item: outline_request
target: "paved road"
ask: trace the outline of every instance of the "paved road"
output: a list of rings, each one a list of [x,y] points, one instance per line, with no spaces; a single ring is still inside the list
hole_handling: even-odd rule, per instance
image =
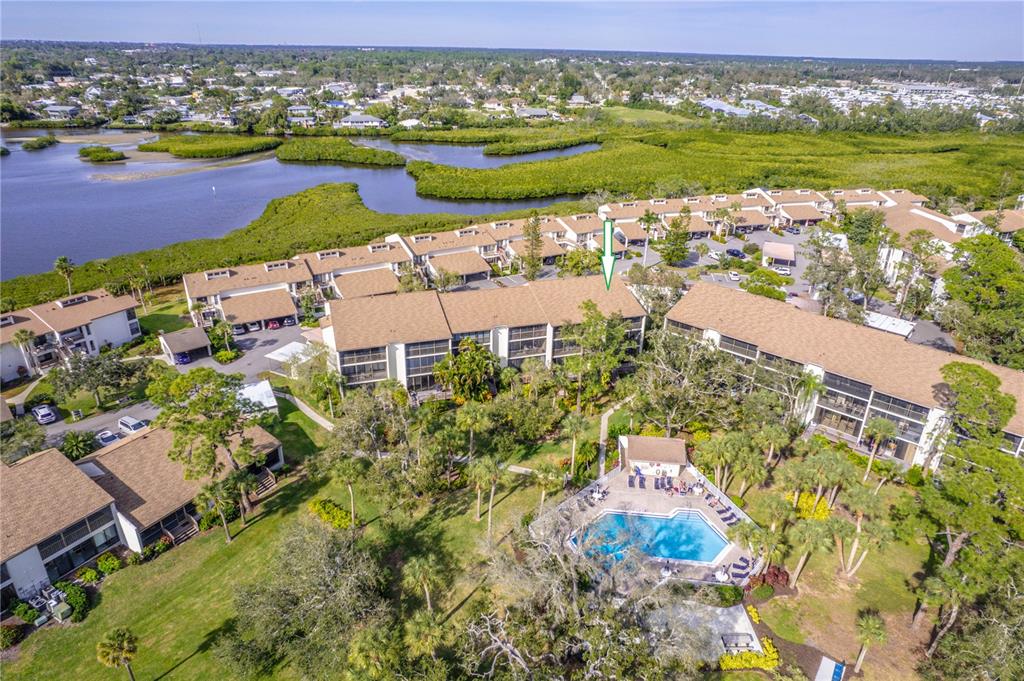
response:
[[[89,431],[98,432],[104,430],[118,432],[117,420],[124,416],[131,416],[140,420],[151,420],[155,418],[159,411],[152,403],[146,401],[125,408],[121,410],[100,414],[74,422],[67,419],[45,426],[47,444],[58,445],[68,431]]]

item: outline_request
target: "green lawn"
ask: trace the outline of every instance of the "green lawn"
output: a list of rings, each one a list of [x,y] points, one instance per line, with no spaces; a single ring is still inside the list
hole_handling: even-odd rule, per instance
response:
[[[157,302],[149,307],[148,313],[139,315],[139,323],[144,333],[172,332],[192,325],[188,315],[188,308],[187,301],[182,297],[176,297],[164,296],[163,299],[158,298]],[[141,307],[137,311],[141,313]]]
[[[149,380],[140,381],[131,387],[112,392],[105,389],[101,394],[102,401],[100,405],[96,404],[95,397],[87,391],[80,391],[70,399],[59,403],[53,395],[53,387],[46,377],[36,383],[26,400],[43,399],[48,403],[57,407],[62,417],[67,418],[73,410],[81,410],[83,419],[104,411],[120,409],[146,399],[145,393]],[[167,366],[160,363],[154,363],[154,367],[170,370]],[[117,402],[124,398],[126,402]]]
[[[66,678],[81,681],[107,681],[121,675],[95,662],[95,643],[111,626],[129,626],[139,638],[139,652],[134,663],[136,678],[175,681],[225,678],[212,653],[212,645],[232,616],[232,586],[260,579],[268,570],[268,558],[272,547],[291,522],[306,514],[305,504],[314,497],[328,497],[347,507],[349,501],[344,486],[334,481],[315,481],[292,478],[285,480],[278,492],[260,506],[258,516],[243,530],[237,520],[231,530],[239,533],[233,544],[225,545],[222,530],[215,528],[143,566],[128,568],[110,577],[102,588],[100,602],[83,623],[36,632],[23,645],[18,660],[0,667],[3,679],[13,681]],[[486,532],[486,516],[479,524],[474,521],[475,494],[469,489],[448,494],[414,512],[404,526],[398,543],[392,535],[393,550],[404,554],[424,550],[438,551],[456,575],[437,600],[441,607],[456,618],[472,599],[483,576],[484,559],[480,548]],[[280,402],[281,422],[269,428],[284,442],[290,463],[307,456],[328,436],[287,402]],[[525,512],[536,508],[540,491],[516,477],[508,487],[500,489],[495,502],[495,537],[502,537]],[[367,526],[365,541],[382,541],[383,533],[379,506],[364,484],[356,483],[357,514]],[[290,669],[276,673],[274,678],[295,679]]]
[[[622,106],[616,106],[602,108],[601,111],[609,115],[618,121],[625,123],[690,124],[697,123],[695,119],[665,111],[654,109],[641,109]]]

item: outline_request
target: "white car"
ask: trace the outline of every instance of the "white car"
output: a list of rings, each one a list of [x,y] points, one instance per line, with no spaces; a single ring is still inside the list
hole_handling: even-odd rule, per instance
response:
[[[787,276],[791,276],[791,269],[786,266],[777,266],[772,266],[771,270],[781,275]]]
[[[32,408],[31,412],[38,423],[42,425],[53,423],[58,419],[57,412],[49,405],[43,404]]]
[[[105,447],[119,440],[121,436],[109,430],[103,430],[96,434],[96,440],[100,447]]]
[[[740,280],[740,275],[735,271],[730,271],[728,275],[729,280],[735,282],[741,281]]]
[[[720,260],[721,256],[720,252],[712,250],[708,253],[708,257],[713,260],[717,261]]]
[[[118,427],[120,431],[126,435],[130,435],[141,430],[142,430],[148,426],[148,421],[142,421],[130,416],[124,416],[118,420]]]

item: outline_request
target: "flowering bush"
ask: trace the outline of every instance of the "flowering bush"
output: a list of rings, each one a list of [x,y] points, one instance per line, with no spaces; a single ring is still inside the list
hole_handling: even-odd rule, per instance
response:
[[[737,653],[728,653],[719,657],[719,666],[721,670],[758,669],[770,670],[780,666],[780,656],[778,650],[774,645],[772,639],[765,636],[762,640],[763,653],[748,651]]]
[[[326,499],[316,499],[308,503],[309,510],[324,522],[338,529],[345,529],[351,526],[351,518],[350,513],[342,508],[332,500]]]
[[[757,608],[753,604],[749,604],[745,607],[750,618],[755,624],[759,624],[761,621]]]
[[[823,497],[819,499],[816,508],[812,508],[814,501],[814,495],[809,493],[802,493],[797,504],[797,518],[804,519],[824,520],[828,519],[831,514],[831,510],[828,506],[827,500]],[[793,493],[787,493],[786,498],[792,504],[793,498]]]

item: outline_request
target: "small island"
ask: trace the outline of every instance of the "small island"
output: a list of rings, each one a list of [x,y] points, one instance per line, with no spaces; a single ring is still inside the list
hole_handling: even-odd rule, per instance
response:
[[[91,145],[80,148],[78,154],[81,160],[88,161],[94,163],[106,163],[126,160],[128,157],[123,151],[114,150],[107,146],[99,145]]]

